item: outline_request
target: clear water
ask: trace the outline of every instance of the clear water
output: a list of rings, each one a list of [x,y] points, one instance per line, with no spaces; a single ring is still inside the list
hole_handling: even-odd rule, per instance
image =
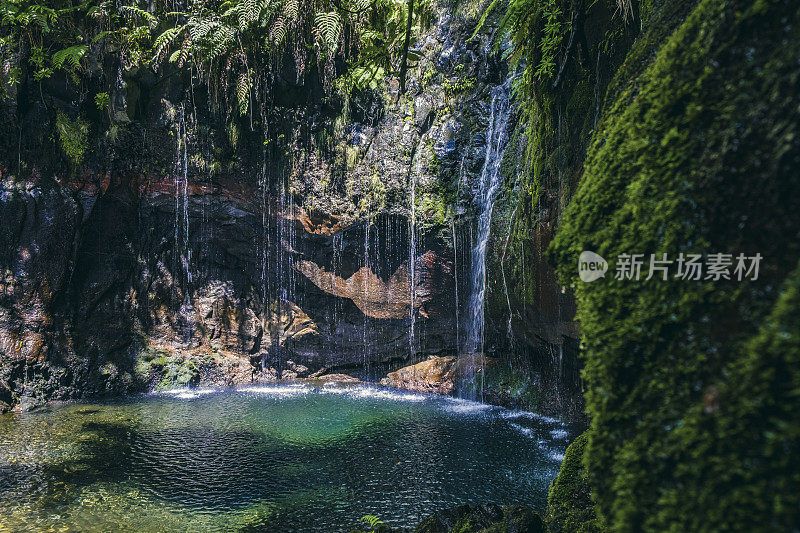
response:
[[[461,400],[364,387],[342,388],[277,385],[230,390],[175,391],[97,404],[69,404],[33,412],[0,415],[0,531],[55,531],[349,531],[365,513],[379,515],[390,525],[410,527],[437,509],[470,502],[522,503],[542,509],[550,481],[555,477],[571,431],[557,420]]]

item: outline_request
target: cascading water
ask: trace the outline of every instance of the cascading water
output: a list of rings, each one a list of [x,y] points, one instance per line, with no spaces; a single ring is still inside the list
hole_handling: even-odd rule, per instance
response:
[[[410,173],[411,191],[409,232],[409,256],[410,294],[410,316],[409,339],[409,357],[413,359],[415,352],[415,330],[416,278],[416,180],[413,172]]]
[[[276,299],[278,316],[277,335],[272,341],[272,345],[279,346],[283,344],[283,335],[286,328],[283,322],[291,323],[294,317],[293,305],[295,298],[295,272],[294,255],[296,247],[296,237],[294,221],[296,217],[293,192],[291,189],[290,178],[286,177],[281,183],[280,202],[278,213],[276,229],[276,256],[275,260],[276,276]]]
[[[364,254],[363,259],[364,275],[362,285],[362,298],[366,306],[369,299],[369,277],[367,273],[370,272],[369,249],[370,251],[369,241],[371,222],[369,218],[365,221],[364,232]],[[366,313],[363,314],[363,329],[362,334],[364,373],[369,377],[370,370],[369,363],[369,359],[370,351],[368,335],[368,318]]]
[[[344,246],[343,243],[343,236],[341,232],[338,232],[333,235],[333,246],[332,269],[335,277],[342,277],[342,258]],[[341,298],[337,298],[334,300],[333,311],[333,319],[330,323],[337,325],[342,312],[342,303]]]
[[[501,85],[492,90],[491,111],[486,137],[485,157],[480,178],[475,187],[476,208],[478,213],[477,228],[477,237],[471,256],[471,290],[468,302],[468,320],[467,337],[465,343],[465,352],[471,356],[484,351],[484,304],[486,285],[486,255],[494,203],[501,182],[500,165],[507,138],[507,126],[510,114],[510,79]]]
[[[191,287],[192,278],[191,273],[191,250],[189,246],[188,188],[188,149],[187,144],[188,138],[183,108],[181,110],[177,141],[176,163],[174,176],[175,192],[174,250],[176,259],[175,272],[180,274],[177,285],[183,289],[183,296],[179,311],[179,315],[184,341],[188,342],[192,336],[192,316]]]
[[[458,285],[459,281],[458,274],[458,248],[456,226],[455,217],[451,221],[451,229],[453,242],[454,256],[454,266],[453,270],[454,274],[455,312],[455,318],[456,350],[460,350],[460,338],[459,331],[460,327],[459,304],[459,290]]]

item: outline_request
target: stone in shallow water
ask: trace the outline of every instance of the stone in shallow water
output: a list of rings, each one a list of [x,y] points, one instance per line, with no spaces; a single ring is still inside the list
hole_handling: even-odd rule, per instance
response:
[[[457,385],[473,379],[485,369],[496,364],[497,360],[478,354],[459,357],[454,356],[432,357],[425,361],[413,365],[407,366],[389,374],[380,381],[381,385],[402,389],[428,393],[452,394],[456,391]]]
[[[308,378],[317,382],[328,383],[345,383],[350,384],[361,383],[361,379],[345,374],[326,374],[319,376]]]
[[[419,363],[402,368],[389,374],[379,382],[382,385],[402,389],[428,393],[451,394],[455,388],[455,374],[457,358],[453,356],[435,357]]]

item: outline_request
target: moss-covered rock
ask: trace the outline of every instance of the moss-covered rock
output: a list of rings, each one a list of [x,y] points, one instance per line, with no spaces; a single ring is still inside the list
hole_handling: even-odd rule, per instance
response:
[[[591,497],[591,490],[586,471],[583,464],[583,458],[589,434],[583,433],[568,447],[558,476],[551,486],[549,492],[546,519],[548,530],[554,533],[559,532],[569,533],[602,531],[604,529],[597,517]]]
[[[578,298],[578,316],[585,345],[587,406],[592,422],[585,463],[599,511],[612,530],[716,531],[721,530],[790,530],[800,527],[797,482],[797,440],[792,430],[800,424],[791,376],[775,376],[797,352],[773,356],[772,361],[755,364],[753,352],[796,342],[799,322],[790,320],[795,298],[779,298],[779,288],[800,259],[800,175],[800,139],[797,134],[800,42],[800,12],[790,0],[703,0],[659,50],[650,66],[616,96],[598,125],[579,188],[570,203],[551,251],[565,284],[572,285]],[[615,259],[622,253],[667,254],[674,260],[681,253],[762,255],[758,279],[685,280],[674,277],[676,265],[667,281],[658,277],[639,281],[614,279]],[[610,276],[590,284],[577,280],[577,261],[581,250],[593,250],[611,262]],[[759,331],[778,301],[770,332]]]

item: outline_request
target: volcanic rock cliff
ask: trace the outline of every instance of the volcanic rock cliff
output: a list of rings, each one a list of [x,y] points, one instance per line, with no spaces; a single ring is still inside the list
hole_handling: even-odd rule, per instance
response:
[[[465,319],[476,213],[473,200],[485,160],[492,91],[509,77],[499,50],[491,46],[499,15],[488,17],[474,36],[480,12],[442,5],[433,26],[415,43],[422,56],[402,95],[396,82],[343,100],[330,94],[313,68],[300,75],[287,65],[275,78],[272,99],[254,119],[225,122],[214,109],[208,87],[166,65],[158,75],[144,67],[126,67],[107,54],[94,52],[86,78],[89,85],[114,74],[109,117],[102,117],[68,78],[58,74],[38,85],[28,78],[8,89],[0,107],[3,134],[0,207],[0,407],[31,406],[45,401],[206,382],[235,384],[342,370],[374,380],[397,368],[436,355],[458,355],[470,326]],[[513,110],[506,137],[502,187],[490,233],[485,350],[513,364],[519,379],[537,388],[528,406],[575,410],[580,406],[576,338],[570,295],[562,292],[541,253],[551,237],[548,229],[520,236],[511,234],[520,148],[525,141]],[[506,281],[508,243],[524,252]],[[13,58],[6,61],[5,73],[16,66]]]

